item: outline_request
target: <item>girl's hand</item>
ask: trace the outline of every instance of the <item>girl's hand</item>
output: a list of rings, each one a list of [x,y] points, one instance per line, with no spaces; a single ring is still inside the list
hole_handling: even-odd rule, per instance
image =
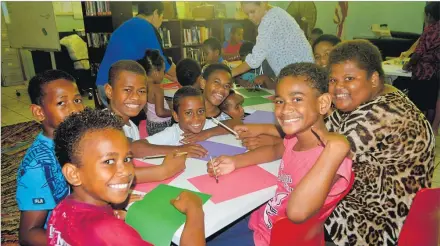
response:
[[[127,212],[124,210],[115,210],[117,209],[113,210],[114,214],[115,217],[121,220],[125,220],[125,219]]]
[[[217,176],[225,175],[230,173],[234,171],[236,169],[235,165],[235,161],[233,157],[229,156],[220,156],[207,163],[207,167],[208,167],[207,171],[210,176],[215,176],[213,168],[215,168],[215,169]]]
[[[206,139],[210,138],[209,133],[210,132],[205,131],[201,131],[201,132],[196,134],[194,133],[183,133],[182,136],[184,137],[181,141],[181,143],[187,144],[190,143],[194,143],[206,140]]]
[[[274,145],[282,141],[282,139],[281,138],[263,134],[256,137],[252,137],[246,138],[242,140],[242,145],[248,149],[248,150],[252,150],[263,146]]]

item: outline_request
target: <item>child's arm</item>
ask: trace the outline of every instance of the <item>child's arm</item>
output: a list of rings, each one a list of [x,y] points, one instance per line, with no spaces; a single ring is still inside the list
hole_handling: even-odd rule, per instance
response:
[[[44,227],[45,222],[48,215],[48,210],[43,210],[39,211],[21,211],[20,217],[19,236],[19,241],[20,245],[47,245],[46,231]]]
[[[264,134],[260,134],[262,135],[255,137],[244,138],[242,141],[242,145],[248,149],[248,150],[252,150],[260,147],[270,145],[274,145],[282,142],[283,140],[282,138]]]
[[[158,85],[155,89],[154,94],[155,94],[154,98],[155,106],[155,111],[157,116],[162,118],[171,117],[171,112],[170,110],[165,108],[164,94],[163,89],[161,89]]]
[[[346,138],[341,135],[332,133],[326,134],[321,134],[317,131],[316,131],[325,145],[324,149],[317,161],[311,169],[300,182],[291,194],[288,202],[287,211],[287,217],[295,223],[302,223],[315,214],[323,205],[333,185],[341,176],[337,175],[337,171],[341,164],[343,162],[350,150],[350,146]]]
[[[244,140],[243,139],[251,137],[256,137],[260,135],[264,134],[281,138],[285,134],[282,134],[282,130],[277,127],[277,125],[271,124],[246,124],[244,125],[238,125],[234,127],[234,129],[239,135],[240,139]]]
[[[134,141],[131,146],[135,158],[142,158],[147,156],[167,154],[175,151],[182,152],[187,152],[189,157],[194,157],[198,158],[203,157],[208,153],[201,145],[197,144],[187,144],[179,146],[174,146],[160,145],[150,144],[147,140],[143,139],[143,140]]]
[[[222,135],[228,134],[232,133],[223,127],[221,126],[217,126],[206,130],[204,130],[197,134],[191,133],[187,133],[183,134],[184,138],[183,137],[182,142],[187,143],[193,143],[203,141],[212,137]],[[231,120],[222,121],[222,123],[232,129],[237,125],[243,124],[242,123],[240,119],[229,119]]]
[[[237,169],[253,165],[264,163],[271,162],[275,160],[281,159],[285,150],[284,144],[282,142],[278,144],[271,146],[265,146],[239,155],[233,156],[221,156],[214,159],[212,163],[208,161],[208,172],[210,176],[214,176],[214,173],[212,167],[216,168],[216,174],[219,176],[228,174]]]
[[[180,172],[184,170],[185,168],[186,155],[179,156],[175,156],[176,151],[175,153],[169,153],[164,159],[161,165],[156,166],[144,167],[136,167],[135,170],[136,182],[141,183],[161,181],[170,178]]]

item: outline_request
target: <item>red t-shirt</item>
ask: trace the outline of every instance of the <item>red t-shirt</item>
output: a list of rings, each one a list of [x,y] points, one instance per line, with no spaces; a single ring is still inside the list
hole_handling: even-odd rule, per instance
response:
[[[148,242],[144,241],[137,232],[123,221],[114,216],[112,208],[109,206],[102,207],[80,202],[75,200],[69,195],[54,209],[48,223],[47,231],[48,245],[69,245],[73,246],[78,245],[92,245],[96,246],[103,245],[133,245],[152,246]]]
[[[231,54],[238,54],[241,46],[242,44],[242,42],[240,42],[236,44],[232,45],[229,41],[225,41],[223,45],[224,53]]]

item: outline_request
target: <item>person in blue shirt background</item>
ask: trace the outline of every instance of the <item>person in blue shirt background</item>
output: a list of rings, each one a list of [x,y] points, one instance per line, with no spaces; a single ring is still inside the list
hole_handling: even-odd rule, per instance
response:
[[[115,30],[112,34],[108,44],[102,61],[99,68],[96,82],[101,100],[106,108],[108,104],[104,89],[104,85],[108,82],[108,76],[109,70],[112,64],[120,60],[138,60],[143,57],[147,49],[157,49],[164,58],[165,62],[165,73],[174,79],[176,75],[175,69],[175,65],[164,55],[160,36],[156,30],[162,25],[164,6],[162,2],[139,2],[138,7],[138,15],[125,22]]]

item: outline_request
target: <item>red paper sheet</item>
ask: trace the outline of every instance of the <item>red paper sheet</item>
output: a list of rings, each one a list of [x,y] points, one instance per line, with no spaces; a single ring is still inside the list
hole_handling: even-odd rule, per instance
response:
[[[219,203],[260,190],[276,185],[276,178],[277,177],[256,165],[236,170],[228,175],[218,177],[220,183],[216,183],[215,177],[210,177],[208,174],[188,179],[188,181],[194,185],[200,192],[212,195],[211,200],[214,203]]]
[[[179,173],[168,179],[162,181],[145,183],[135,184],[133,188],[131,189],[138,191],[145,192],[147,193],[154,189],[160,184],[168,184],[173,180],[179,176],[182,172]],[[156,166],[153,164],[151,164],[143,162],[138,160],[134,160],[133,162],[136,168],[137,167],[143,167]]]
[[[178,82],[172,82],[168,83],[160,84],[160,87],[163,89],[178,89],[182,87]]]

